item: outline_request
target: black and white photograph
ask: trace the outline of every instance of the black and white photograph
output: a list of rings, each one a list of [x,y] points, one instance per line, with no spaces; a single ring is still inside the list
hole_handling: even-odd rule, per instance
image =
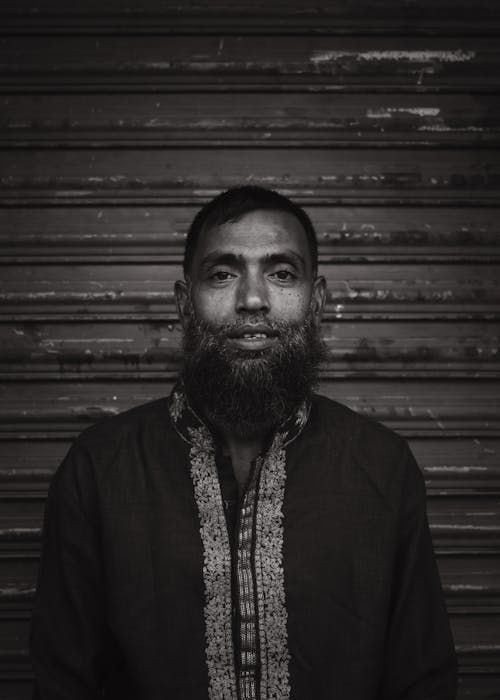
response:
[[[87,0],[20,0],[0,5],[0,700],[500,700],[500,5],[497,0]]]

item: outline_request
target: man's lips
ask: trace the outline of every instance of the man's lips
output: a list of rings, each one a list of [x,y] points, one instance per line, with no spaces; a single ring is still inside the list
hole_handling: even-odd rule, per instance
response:
[[[251,338],[257,337],[262,338],[272,338],[276,336],[276,332],[269,326],[265,324],[246,324],[236,328],[228,334],[228,337],[232,339]]]
[[[267,348],[276,342],[277,338],[276,332],[269,326],[265,324],[245,324],[235,329],[228,334],[228,340],[234,345],[240,348],[245,349],[258,350]]]

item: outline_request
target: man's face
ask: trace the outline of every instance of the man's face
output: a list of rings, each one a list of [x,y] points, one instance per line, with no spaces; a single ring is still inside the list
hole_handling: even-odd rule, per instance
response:
[[[317,378],[318,365],[326,352],[319,335],[319,323],[325,295],[324,278],[313,279],[311,257],[305,232],[296,218],[286,212],[258,210],[207,232],[198,243],[191,266],[189,284],[176,282],[176,295],[179,313],[184,327],[184,344],[185,360],[183,376],[186,389],[195,406],[219,429],[244,437],[263,433],[284,420],[309,394]]]
[[[242,319],[263,318],[295,324],[303,324],[311,307],[317,324],[324,304],[325,287],[324,278],[313,279],[311,257],[306,235],[299,221],[289,212],[257,210],[245,215],[236,222],[228,222],[205,233],[198,241],[190,272],[191,290],[190,301],[196,318],[212,325],[229,324]],[[229,341],[242,350],[264,349],[276,342],[276,337],[266,333],[265,323],[255,324],[254,330],[249,322],[248,333],[243,332]],[[176,290],[181,318],[185,317],[184,311],[188,293],[183,284],[178,284]]]

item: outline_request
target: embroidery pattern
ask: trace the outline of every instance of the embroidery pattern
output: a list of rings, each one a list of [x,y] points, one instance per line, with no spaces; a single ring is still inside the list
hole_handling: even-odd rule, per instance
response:
[[[170,414],[175,424],[182,414],[186,405],[185,397],[183,393],[175,390],[172,394],[169,407]]]
[[[206,660],[209,678],[209,696],[211,700],[233,700],[237,697],[232,636],[231,583],[231,554],[211,435],[206,427],[187,428],[192,442],[190,451],[191,473],[200,520],[201,536],[204,554],[203,574],[205,593]]]
[[[288,664],[290,657],[288,649],[287,614],[285,599],[283,560],[283,505],[286,474],[285,469],[286,460],[284,446],[287,433],[277,433],[262,468],[259,497],[256,518],[256,543],[255,556],[258,599],[259,633],[261,656],[261,697],[270,700],[288,700],[290,693]]]
[[[304,426],[308,419],[309,407],[307,403],[303,403],[297,411],[295,424],[300,428]]]
[[[285,446],[297,437],[308,420],[310,406],[307,401],[282,425],[265,457],[258,460],[252,481],[247,490],[241,512],[235,576],[238,585],[239,619],[240,672],[237,677],[233,650],[232,575],[231,551],[215,458],[215,446],[210,431],[189,405],[180,381],[171,393],[169,407],[172,423],[179,434],[190,446],[190,471],[200,522],[200,533],[204,557],[203,575],[205,595],[204,613],[206,637],[206,660],[208,671],[210,700],[254,700],[258,696],[264,700],[290,700],[289,659],[283,561],[283,509],[286,474],[286,459]]]
[[[254,566],[252,548],[254,538],[253,529],[255,515],[256,493],[256,485],[261,464],[259,459],[256,464],[251,481],[247,488],[244,498],[240,516],[236,568],[238,588],[239,622],[239,673],[238,682],[241,700],[256,700],[259,669],[256,634],[257,626],[257,617],[256,602],[257,594],[254,577]]]

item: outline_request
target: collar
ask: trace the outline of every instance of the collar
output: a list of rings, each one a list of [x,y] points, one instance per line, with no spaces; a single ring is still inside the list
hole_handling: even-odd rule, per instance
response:
[[[182,439],[191,445],[195,445],[207,452],[216,452],[216,438],[208,426],[197,414],[189,403],[181,377],[179,378],[173,388],[168,400],[169,413],[173,426]],[[307,398],[289,417],[278,426],[271,444],[270,451],[283,448],[295,439],[300,433],[308,421],[311,404]]]

